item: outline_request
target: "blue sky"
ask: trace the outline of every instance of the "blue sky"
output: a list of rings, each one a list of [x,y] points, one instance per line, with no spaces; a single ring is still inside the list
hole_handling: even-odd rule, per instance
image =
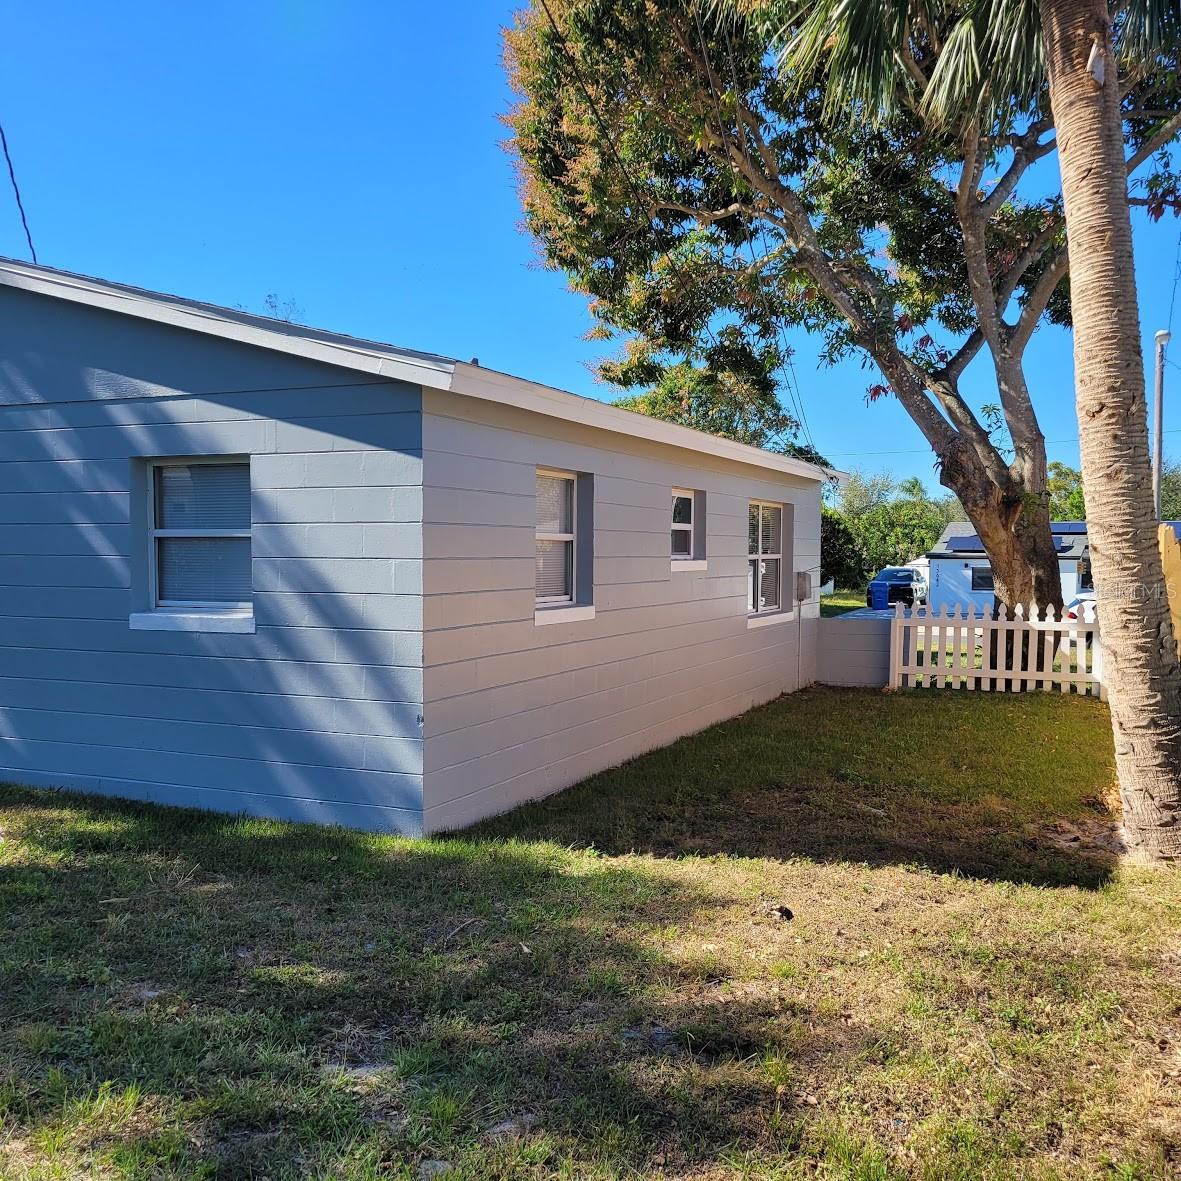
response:
[[[607,349],[582,339],[590,324],[583,298],[566,290],[563,277],[538,268],[534,246],[522,231],[511,161],[500,146],[508,96],[500,56],[500,32],[515,4],[454,0],[425,7],[354,0],[259,0],[247,5],[211,0],[199,5],[44,3],[6,6],[0,57],[0,105],[40,260],[48,265],[258,311],[269,292],[296,302],[308,323],[467,359],[590,396],[613,397],[589,368]],[[909,419],[891,399],[864,404],[869,375],[857,363],[818,369],[816,343],[801,334],[794,338],[796,370],[813,439],[837,465],[920,476],[934,488],[932,457]],[[1028,377],[1053,457],[1077,463],[1070,341],[1065,331],[1043,327],[1026,357]],[[1147,364],[1154,330],[1167,325],[1180,228],[1171,218],[1155,226],[1136,214],[1137,267]],[[0,180],[0,254],[26,257],[25,243],[5,176]],[[1181,456],[1181,368],[1169,367],[1175,413],[1165,451]],[[966,391],[975,404],[996,400],[986,363],[970,369]]]

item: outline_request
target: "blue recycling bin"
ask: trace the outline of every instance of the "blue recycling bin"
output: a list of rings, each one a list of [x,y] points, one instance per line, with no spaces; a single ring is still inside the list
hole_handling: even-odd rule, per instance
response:
[[[870,599],[870,607],[875,610],[883,610],[889,608],[889,591],[888,584],[883,581],[874,581],[869,585]]]

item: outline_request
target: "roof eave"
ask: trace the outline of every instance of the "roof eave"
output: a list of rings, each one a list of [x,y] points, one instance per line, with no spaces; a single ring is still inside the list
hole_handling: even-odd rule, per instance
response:
[[[456,361],[450,391],[466,396],[511,406],[586,426],[674,447],[696,451],[817,482],[847,479],[847,473],[821,467],[793,457],[769,451],[621,408],[601,401],[560,390],[479,366]]]
[[[311,329],[244,312],[238,312],[78,276],[17,264],[0,260],[0,285],[6,286],[175,327],[357,371],[370,375],[443,389],[448,388],[454,363],[448,359],[402,351]]]
[[[293,324],[261,316],[0,257],[0,285],[43,295],[377,376],[518,407],[558,419],[742,463],[816,482],[847,479],[847,473],[695,430],[479,366]]]

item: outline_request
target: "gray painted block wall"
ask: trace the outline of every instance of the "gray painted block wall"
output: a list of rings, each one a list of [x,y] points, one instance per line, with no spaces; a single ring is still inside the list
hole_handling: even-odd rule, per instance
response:
[[[416,833],[421,831],[423,753],[421,393],[420,389],[6,288],[0,292],[0,779],[252,814]],[[131,470],[137,456],[250,455],[256,633],[228,634],[132,631],[128,628],[132,548],[145,542],[131,527]]]
[[[890,643],[891,622],[889,618],[860,618],[850,619],[837,616],[819,620],[819,679],[825,684],[836,686],[885,688],[889,683]]]
[[[746,610],[747,506],[751,497],[794,504],[794,569],[811,571],[818,586],[820,491],[818,483],[636,440],[438,391],[425,391],[424,404],[425,826],[428,832],[458,827],[572,784],[589,775],[814,681],[818,608],[815,592],[800,617],[749,629]],[[594,474],[594,619],[538,627],[534,621],[535,470],[539,466]],[[671,570],[669,528],[671,487],[704,490],[707,504],[707,571],[695,573]]]

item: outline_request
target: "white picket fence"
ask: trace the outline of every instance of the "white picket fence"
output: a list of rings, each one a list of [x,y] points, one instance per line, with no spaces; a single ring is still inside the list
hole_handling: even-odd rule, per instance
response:
[[[935,612],[926,607],[907,609],[899,602],[891,625],[890,686],[896,688],[960,689],[1001,692],[1055,691],[1104,697],[1102,651],[1093,603],[1086,604],[1079,619],[1060,619],[1053,609],[1017,608],[1011,615],[1001,606],[995,619],[960,606]]]

